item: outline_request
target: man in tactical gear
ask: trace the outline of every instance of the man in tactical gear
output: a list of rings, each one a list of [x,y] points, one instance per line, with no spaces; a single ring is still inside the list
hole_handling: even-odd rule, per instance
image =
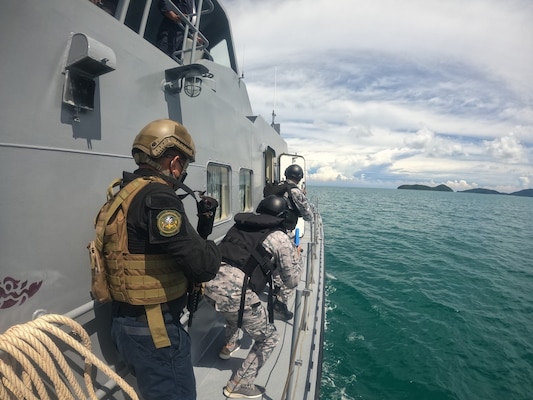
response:
[[[288,200],[289,207],[294,214],[296,219],[301,216],[306,221],[311,221],[313,218],[311,207],[306,196],[303,192],[297,185],[303,178],[303,169],[297,164],[292,164],[286,168],[285,173],[286,179],[284,183],[287,189],[283,196]],[[293,314],[287,307],[288,301],[294,290],[285,286],[278,276],[274,280],[275,285],[276,299],[274,303],[274,309],[276,317],[287,321],[293,318]]]
[[[216,278],[206,283],[205,292],[206,300],[215,306],[216,310],[221,313],[227,322],[225,332],[226,344],[219,353],[219,358],[228,359],[238,347],[239,327],[255,341],[245,360],[228,382],[222,393],[229,398],[260,398],[264,390],[254,384],[258,371],[266,361],[279,341],[279,337],[272,319],[267,317],[267,313],[259,298],[258,294],[263,292],[267,281],[271,285],[272,275],[279,275],[282,282],[288,287],[293,288],[297,286],[303,270],[299,250],[286,233],[286,220],[288,213],[287,201],[281,197],[273,195],[263,199],[258,206],[255,213],[240,213],[235,216],[235,224],[219,245],[222,257],[222,263]]]
[[[286,182],[290,185],[290,189],[285,197],[289,198],[289,207],[306,221],[312,221],[313,216],[310,205],[304,193],[297,185],[303,178],[303,170],[298,164],[292,164],[286,168],[285,172]]]
[[[198,212],[197,232],[191,225],[185,213],[181,199],[174,191],[181,189],[194,196],[193,191],[183,184],[188,164],[195,160],[195,145],[188,131],[180,124],[171,120],[164,119],[151,122],[141,130],[134,140],[132,152],[135,161],[139,168],[133,173],[124,172],[120,190],[117,195],[124,198],[122,208],[126,216],[126,223],[114,222],[107,225],[104,240],[104,253],[109,287],[113,300],[113,316],[111,336],[121,356],[136,376],[140,392],[145,400],[173,399],[177,400],[196,399],[196,387],[190,352],[190,337],[181,325],[179,319],[187,300],[187,290],[192,284],[208,281],[215,276],[220,265],[220,253],[214,242],[206,239],[212,230],[217,200],[203,197],[197,204]],[[118,248],[120,255],[115,257],[112,250]],[[122,229],[126,240],[118,239]],[[110,231],[109,226],[114,226],[118,233]]]

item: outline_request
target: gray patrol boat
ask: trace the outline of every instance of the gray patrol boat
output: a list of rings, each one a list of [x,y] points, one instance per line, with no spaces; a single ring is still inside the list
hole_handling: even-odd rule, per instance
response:
[[[296,163],[305,168],[305,158],[289,152],[278,125],[253,114],[243,77],[239,76],[228,16],[219,0],[196,0],[196,13],[185,22],[188,38],[182,50],[169,57],[155,46],[157,30],[162,17],[157,8],[157,0],[103,0],[98,6],[87,0],[1,0],[0,9],[0,168],[2,179],[0,229],[0,399],[21,398],[78,398],[119,399],[132,397],[124,387],[136,389],[136,378],[127,371],[110,342],[110,303],[101,304],[91,299],[89,258],[86,246],[94,237],[93,219],[106,198],[106,189],[112,180],[135,168],[130,151],[134,136],[150,121],[165,117],[181,122],[191,132],[197,147],[196,161],[188,169],[187,185],[218,199],[219,206],[211,239],[219,242],[232,225],[235,213],[253,211],[261,199],[265,183],[282,180],[286,166]],[[255,381],[266,389],[265,399],[314,399],[319,397],[324,321],[324,265],[322,221],[315,204],[313,222],[298,222],[306,270],[289,306],[295,317],[289,321],[274,321],[282,339]],[[217,358],[223,344],[224,321],[202,300],[188,329],[193,343],[192,353],[199,399],[224,399],[222,388],[241,363],[252,343],[243,336],[242,347],[229,361]],[[85,333],[79,333],[69,324],[52,319],[52,324],[75,340],[87,333],[95,359],[93,368],[84,379],[84,359],[58,337],[49,333],[65,358],[68,370],[56,360],[43,367],[45,349],[35,347],[22,356],[11,347],[24,348],[32,336],[31,323],[48,316],[64,316],[80,325]],[[187,214],[195,226],[195,201],[184,198]],[[89,394],[66,396],[62,390],[78,385]],[[187,327],[189,316],[186,311],[181,320]],[[20,379],[26,387],[17,389],[15,380]],[[26,361],[34,367],[24,372]],[[105,367],[118,375],[106,373]],[[63,383],[57,383],[56,372]]]

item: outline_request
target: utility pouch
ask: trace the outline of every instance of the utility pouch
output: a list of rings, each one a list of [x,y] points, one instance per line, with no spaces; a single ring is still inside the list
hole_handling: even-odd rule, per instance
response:
[[[110,302],[112,298],[108,287],[104,265],[103,258],[101,254],[98,250],[94,240],[89,243],[87,247],[89,251],[91,270],[91,293],[94,299],[101,303]]]

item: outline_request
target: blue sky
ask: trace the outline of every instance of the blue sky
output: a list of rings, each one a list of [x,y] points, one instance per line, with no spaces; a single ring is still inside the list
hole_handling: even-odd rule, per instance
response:
[[[290,151],[296,151],[306,158],[310,184],[329,184],[389,188],[411,183],[434,185],[443,183],[455,190],[483,187],[508,192],[533,187],[533,0],[225,0],[224,5],[230,17],[238,60],[251,98],[253,110],[270,122],[273,108]]]

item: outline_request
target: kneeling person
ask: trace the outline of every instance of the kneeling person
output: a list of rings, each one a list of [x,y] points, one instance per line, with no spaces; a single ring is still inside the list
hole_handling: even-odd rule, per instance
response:
[[[225,334],[226,344],[221,353],[221,358],[228,358],[237,347],[239,327],[255,341],[243,363],[228,382],[223,392],[227,398],[259,398],[264,393],[254,383],[256,376],[278,343],[279,336],[273,323],[272,314],[268,315],[258,296],[263,290],[267,282],[271,284],[272,276],[279,274],[285,286],[292,288],[297,287],[303,269],[297,248],[286,233],[286,218],[289,212],[285,199],[272,195],[262,200],[255,213],[240,213],[235,216],[235,223],[219,246],[222,258],[222,264],[215,278],[206,284],[205,295],[227,321]],[[272,291],[270,291],[269,304],[272,305]]]

